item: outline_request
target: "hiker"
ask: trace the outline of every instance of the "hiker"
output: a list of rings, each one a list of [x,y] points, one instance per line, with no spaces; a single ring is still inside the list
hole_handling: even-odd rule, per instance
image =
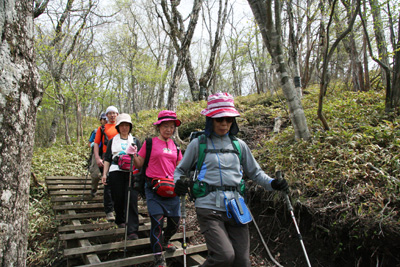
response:
[[[97,165],[96,159],[94,155],[94,141],[98,128],[97,128],[92,131],[91,136],[89,140],[89,147],[91,147],[91,152],[89,160],[89,168],[88,170],[90,174],[91,178],[91,195],[93,198],[97,195],[98,184],[102,174],[100,171],[99,167]],[[107,122],[107,118],[105,113],[100,114],[100,121],[101,125],[100,127],[104,126]],[[100,141],[99,148],[99,155],[101,158],[103,152],[101,148],[102,147],[102,143]]]
[[[173,175],[176,167],[182,158],[182,154],[175,142],[171,139],[177,127],[181,125],[181,121],[177,119],[176,113],[168,110],[161,110],[158,115],[158,120],[154,123],[158,136],[146,139],[138,154],[134,153],[134,160],[135,166],[145,172],[146,180],[145,193],[148,211],[151,219],[150,241],[154,256],[155,266],[166,266],[165,258],[161,251],[173,252],[178,248],[170,242],[171,237],[176,233],[179,227],[180,211],[180,200],[174,193],[173,188],[174,184],[173,179]],[[167,226],[163,232],[164,217],[167,217]]]
[[[229,93],[217,93],[208,97],[207,108],[201,111],[201,115],[206,115],[205,134],[195,139],[188,145],[183,158],[174,173],[176,195],[184,195],[189,192],[188,188],[192,183],[191,192],[196,198],[195,202],[196,212],[201,232],[205,238],[208,251],[208,257],[201,267],[218,266],[227,266],[247,267],[251,266],[250,257],[250,244],[248,224],[251,220],[251,216],[241,195],[242,171],[251,179],[261,185],[267,190],[286,190],[289,184],[284,180],[274,180],[264,173],[254,158],[249,148],[245,142],[235,137],[239,130],[235,117],[241,116],[234,106],[234,98]],[[183,182],[182,176],[189,177],[189,173],[196,166],[195,181],[191,183]],[[203,144],[203,139],[208,151],[202,149],[205,154],[204,160],[197,165],[200,151],[199,142]],[[234,218],[238,210],[243,210],[243,217],[239,216],[238,221]],[[244,216],[248,220],[241,222]]]
[[[106,110],[107,122],[104,126],[100,126],[97,131],[94,143],[98,145],[94,145],[94,154],[96,161],[101,173],[103,173],[103,158],[101,154],[104,156],[107,148],[108,140],[110,140],[118,133],[115,127],[116,119],[118,115],[118,109],[114,106],[109,106]],[[110,185],[104,185],[104,193],[103,198],[104,208],[106,215],[107,221],[111,222],[115,221],[113,204],[111,193]],[[97,189],[97,184],[95,189],[93,184],[91,194],[95,196]],[[98,144],[102,144],[100,149]]]
[[[102,179],[103,184],[111,187],[112,198],[114,203],[114,209],[116,214],[115,218],[115,222],[119,228],[127,227],[127,238],[130,240],[134,240],[138,239],[138,233],[137,235],[139,225],[138,212],[138,192],[135,190],[130,190],[129,199],[128,225],[125,225],[126,220],[128,197],[130,169],[129,163],[125,169],[124,166],[119,164],[123,159],[124,154],[130,163],[131,157],[127,155],[126,151],[130,144],[134,143],[137,147],[141,148],[140,143],[136,138],[131,135],[132,123],[130,115],[125,113],[122,113],[117,116],[115,127],[118,133],[112,139],[108,141],[103,163],[104,165]]]
[[[94,142],[97,130],[99,129],[97,128],[92,131],[88,142],[88,146],[93,148],[94,144]],[[107,122],[107,118],[105,113],[101,113],[100,118],[100,122],[101,126],[104,126]],[[101,146],[101,145],[102,144],[98,145]]]

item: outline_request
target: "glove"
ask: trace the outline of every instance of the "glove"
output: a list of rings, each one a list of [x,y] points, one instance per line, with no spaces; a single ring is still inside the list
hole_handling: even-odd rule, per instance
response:
[[[187,194],[189,191],[189,186],[187,181],[182,181],[184,180],[180,179],[176,181],[175,186],[175,190],[176,195],[181,196]]]
[[[279,179],[275,179],[271,182],[271,186],[274,190],[287,191],[288,191],[289,187],[287,181],[283,178]]]
[[[137,146],[134,144],[130,144],[127,149],[126,153],[129,155],[133,155],[137,154]]]

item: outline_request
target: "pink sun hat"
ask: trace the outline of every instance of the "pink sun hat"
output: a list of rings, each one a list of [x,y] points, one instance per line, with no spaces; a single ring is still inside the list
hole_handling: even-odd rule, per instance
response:
[[[158,117],[158,121],[152,124],[154,125],[158,125],[165,121],[174,121],[176,126],[177,127],[181,125],[181,121],[178,119],[176,113],[173,111],[167,110],[163,110],[159,112]]]
[[[236,109],[234,105],[234,100],[233,96],[228,93],[220,93],[222,92],[211,95],[208,97],[207,108],[201,111],[201,114],[211,118],[230,117],[236,117],[240,116],[240,114]]]

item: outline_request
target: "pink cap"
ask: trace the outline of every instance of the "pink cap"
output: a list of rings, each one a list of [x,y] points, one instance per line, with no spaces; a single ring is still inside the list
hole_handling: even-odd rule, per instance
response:
[[[158,117],[158,121],[152,124],[154,125],[158,125],[165,121],[175,121],[176,128],[177,127],[181,125],[181,121],[177,119],[177,116],[175,112],[173,111],[167,110],[163,110],[159,112]]]

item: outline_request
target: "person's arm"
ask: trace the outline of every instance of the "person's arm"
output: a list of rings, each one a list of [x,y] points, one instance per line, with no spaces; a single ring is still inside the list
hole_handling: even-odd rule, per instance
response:
[[[102,182],[104,185],[107,185],[106,181],[107,179],[107,177],[111,163],[112,159],[112,154],[111,150],[112,144],[113,139],[111,139],[108,143],[106,152],[104,156],[103,167],[104,165],[103,169]]]
[[[106,185],[107,185],[106,180],[107,182],[107,175],[109,170],[110,164],[110,162],[106,161],[104,161],[103,173],[102,178],[102,180],[101,178],[103,184]]]
[[[134,166],[139,169],[142,168],[142,167],[144,164],[145,159],[137,154],[134,154],[133,157],[134,162]]]
[[[95,145],[93,147],[95,157],[97,165],[101,168],[104,166],[103,161],[100,157],[99,154],[99,148],[98,144],[95,143]]]
[[[270,191],[273,190],[271,186],[271,183],[274,179],[267,175],[261,168],[257,162],[252,154],[250,149],[244,141],[240,140],[240,142],[242,153],[242,163],[243,169],[247,177],[264,187],[265,189]]]
[[[101,137],[101,131],[100,127],[99,127],[96,133],[95,139],[94,142],[95,144],[93,148],[95,150],[93,150],[97,165],[101,168],[103,167],[103,162],[99,155],[99,149],[103,149],[101,148],[99,148],[99,144],[102,142]]]

